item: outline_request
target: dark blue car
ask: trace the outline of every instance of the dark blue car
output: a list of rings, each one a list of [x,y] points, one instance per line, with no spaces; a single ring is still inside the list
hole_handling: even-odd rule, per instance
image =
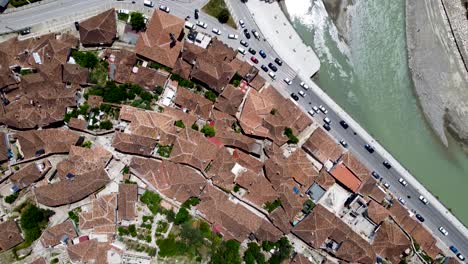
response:
[[[268,72],[269,71],[267,66],[263,65],[261,65],[261,69],[266,72]]]
[[[262,50],[260,50],[259,53],[262,58],[266,58],[266,53]]]

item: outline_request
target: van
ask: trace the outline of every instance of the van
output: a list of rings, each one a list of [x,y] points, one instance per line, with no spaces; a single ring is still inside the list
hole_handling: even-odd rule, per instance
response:
[[[242,54],[243,55],[245,55],[246,54],[246,50],[244,48],[238,47],[238,52]]]
[[[154,3],[153,2],[148,0],[144,0],[144,5],[148,7],[154,7]]]
[[[273,79],[274,79],[276,78],[276,74],[275,73],[271,71],[271,73],[270,71],[268,75]]]
[[[188,21],[186,21],[185,24],[185,28],[192,30],[194,30],[196,26],[192,23]]]

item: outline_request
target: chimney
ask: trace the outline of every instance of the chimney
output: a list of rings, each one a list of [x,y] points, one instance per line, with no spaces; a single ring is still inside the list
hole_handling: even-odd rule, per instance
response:
[[[173,45],[175,45],[176,41],[176,38],[174,34],[172,33],[168,34],[170,35],[171,43]]]

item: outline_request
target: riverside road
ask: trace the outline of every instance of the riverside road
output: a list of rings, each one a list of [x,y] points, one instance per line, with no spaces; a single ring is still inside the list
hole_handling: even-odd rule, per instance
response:
[[[441,245],[441,249],[448,253],[448,247],[453,244],[466,256],[468,252],[468,239],[466,227],[462,224],[444,207],[395,160],[337,105],[327,96],[303,73],[296,73],[292,68],[296,69],[300,66],[290,67],[284,49],[277,53],[267,39],[273,38],[262,34],[270,31],[258,27],[250,7],[238,0],[227,0],[229,8],[235,18],[244,20],[249,31],[256,29],[261,35],[259,41],[253,37],[247,40],[244,35],[240,26],[236,30],[218,23],[216,19],[200,12],[200,20],[208,24],[207,29],[197,28],[197,30],[213,35],[211,31],[213,27],[220,29],[222,33],[218,38],[236,50],[240,46],[239,41],[243,39],[248,41],[249,46],[257,51],[256,57],[259,61],[257,67],[268,64],[278,57],[278,53],[283,55],[282,59],[285,63],[277,68],[276,80],[271,83],[285,96],[289,96],[293,92],[297,94],[301,88],[299,83],[304,80],[311,88],[305,92],[306,96],[299,99],[298,104],[304,111],[308,111],[315,105],[323,105],[328,109],[328,113],[315,115],[314,121],[323,125],[323,119],[326,115],[332,121],[330,133],[336,138],[337,142],[342,139],[348,143],[348,149],[355,155],[370,169],[376,171],[383,177],[383,182],[390,183],[390,191],[398,197],[402,197],[407,201],[406,207],[413,212],[419,213],[426,219],[424,223],[440,241],[444,243],[445,247]],[[41,34],[49,32],[45,26],[53,21],[57,28],[73,28],[73,21],[79,21],[89,17],[89,13],[94,13],[111,8],[140,11],[149,16],[154,10],[143,5],[143,0],[130,1],[92,0],[57,0],[42,3],[32,7],[0,15],[0,34],[17,30],[27,27],[32,27],[32,34]],[[171,9],[171,13],[182,18],[190,16],[190,21],[195,22],[193,18],[195,9],[200,9],[207,0],[161,0],[155,1],[155,8],[162,4],[167,6]],[[366,143],[375,147],[376,151],[371,154],[363,147]],[[343,129],[339,124],[339,120],[344,120],[351,126],[347,129]],[[429,204],[425,205],[417,198],[422,194],[429,200]],[[394,166],[390,169],[385,168],[382,164],[386,159]],[[443,235],[437,230],[442,225],[448,232],[448,236]],[[401,176],[409,183],[406,187],[397,182]],[[239,34],[239,40],[229,39],[228,34]],[[264,50],[267,55],[265,59],[258,55],[258,50]],[[267,73],[260,70],[260,74],[267,80],[271,80]],[[291,85],[287,85],[282,79],[288,78],[293,81]],[[251,54],[247,52],[244,56],[246,60],[250,61]],[[305,68],[312,65],[301,65]],[[262,3],[268,9],[268,4]],[[284,42],[290,41],[285,37]],[[281,26],[272,24],[272,27]],[[319,68],[314,64],[313,68]]]

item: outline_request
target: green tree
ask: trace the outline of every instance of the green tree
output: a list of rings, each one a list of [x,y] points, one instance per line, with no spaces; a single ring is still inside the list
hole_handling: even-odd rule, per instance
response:
[[[136,227],[134,224],[128,226],[128,231],[132,237],[136,237],[137,236]]]
[[[4,200],[6,203],[11,204],[18,198],[19,194],[19,192],[15,192],[17,193],[14,193],[5,197]]]
[[[201,130],[202,133],[207,137],[214,137],[215,135],[215,128],[207,124],[205,124]]]
[[[229,240],[227,241],[223,241],[219,247],[213,252],[210,262],[212,264],[239,264],[243,261],[241,261],[241,257],[239,251],[240,245],[237,241],[233,240]]]
[[[227,23],[230,17],[230,14],[228,9],[226,8],[224,8],[218,13],[217,18],[220,23]]]
[[[290,258],[292,251],[292,247],[289,241],[286,237],[281,237],[276,243],[277,251],[275,251],[269,260],[268,263],[273,264],[280,264],[285,260]]]
[[[113,128],[112,122],[108,120],[105,120],[101,122],[99,126],[99,128],[105,130],[109,130]]]
[[[185,126],[182,120],[176,120],[174,125],[180,128],[185,128]]]
[[[216,93],[212,92],[214,91],[208,90],[207,90],[204,95],[205,97],[206,98],[211,101],[214,102],[215,102],[217,97]]]
[[[140,199],[141,202],[147,205],[148,209],[154,214],[155,214],[159,211],[160,205],[160,201],[161,203],[162,199],[157,193],[150,191],[146,190],[143,194]]]
[[[161,95],[163,93],[164,89],[162,86],[156,86],[155,90],[154,91],[157,95]]]
[[[75,50],[73,50],[72,53],[72,57],[75,59],[76,63],[83,67],[91,69],[95,68],[99,61],[98,57],[94,53],[90,52],[82,52]]]
[[[191,128],[194,130],[198,131],[199,129],[198,125],[195,123],[193,124],[192,124]]]
[[[244,256],[243,257],[246,264],[256,264],[254,263],[260,264],[264,264],[265,262],[265,256],[261,253],[261,249],[259,245],[256,243],[252,242],[248,244],[248,249],[244,252]]]
[[[41,209],[36,206],[32,204],[28,204],[30,205],[26,205],[25,209],[22,211],[20,220],[21,226],[25,234],[25,242],[30,245],[34,241],[40,237],[42,231],[47,225],[49,217],[55,213],[53,211]]]
[[[133,29],[137,31],[139,31],[145,28],[145,22],[143,14],[138,12],[135,12],[131,13],[130,23]]]
[[[178,212],[175,216],[174,224],[179,225],[186,222],[191,219],[191,217],[187,209],[183,207],[181,207]]]

